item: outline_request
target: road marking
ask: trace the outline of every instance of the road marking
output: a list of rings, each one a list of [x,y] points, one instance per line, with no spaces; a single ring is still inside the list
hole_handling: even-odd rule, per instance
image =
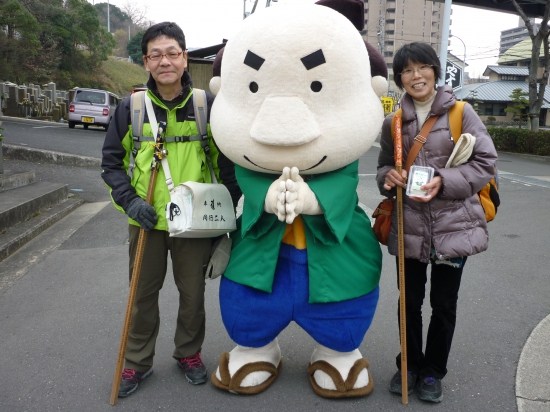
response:
[[[499,170],[499,176],[506,179],[517,182],[517,183],[521,183],[527,186],[537,186],[546,188],[550,188],[550,177],[542,176],[537,177],[533,176],[524,176],[512,173]]]
[[[33,126],[32,128],[36,129],[47,128],[57,128],[64,127],[66,126],[56,125],[52,125],[50,126]]]

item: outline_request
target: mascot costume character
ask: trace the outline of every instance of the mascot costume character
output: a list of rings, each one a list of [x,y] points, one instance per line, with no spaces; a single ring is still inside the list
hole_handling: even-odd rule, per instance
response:
[[[358,204],[358,158],[371,147],[383,123],[383,109],[379,98],[387,89],[387,68],[380,54],[370,45],[365,43],[358,31],[364,27],[364,0],[320,0],[316,4],[288,5],[267,8],[245,20],[241,29],[217,55],[209,88],[217,95],[211,111],[211,126],[219,149],[236,164],[236,176],[244,196],[244,207],[236,232],[232,233],[233,245],[229,264],[221,280],[219,293],[222,318],[228,334],[237,345],[230,353],[223,353],[211,380],[217,388],[240,394],[258,394],[272,384],[281,370],[282,358],[277,336],[293,320],[318,343],[311,356],[308,371],[313,389],[320,396],[331,398],[365,396],[374,389],[367,362],[358,349],[372,321],[378,300],[382,257],[379,244],[372,231],[369,218]]]

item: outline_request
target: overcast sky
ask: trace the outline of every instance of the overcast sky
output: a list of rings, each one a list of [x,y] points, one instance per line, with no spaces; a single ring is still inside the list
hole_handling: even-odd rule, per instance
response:
[[[254,0],[132,0],[132,2],[142,8],[147,8],[149,19],[155,22],[159,22],[169,20],[178,23],[184,31],[189,48],[207,46],[220,43],[225,38],[229,39],[238,29],[243,17],[243,8],[246,4],[247,11],[251,10]],[[518,26],[518,16],[504,13],[493,12],[462,6],[453,6],[451,18],[451,33],[462,39],[466,47],[466,62],[470,68],[466,69],[473,78],[481,75],[487,65],[496,63],[500,38],[500,31]],[[459,40],[451,38],[450,52],[462,59],[464,55],[464,46]],[[286,3],[312,3],[317,0],[279,0],[278,3],[272,3],[272,7],[279,7]],[[129,0],[109,0],[109,3],[122,9]],[[259,0],[257,12],[265,7],[266,1]],[[87,0],[91,3],[105,3],[107,0]]]

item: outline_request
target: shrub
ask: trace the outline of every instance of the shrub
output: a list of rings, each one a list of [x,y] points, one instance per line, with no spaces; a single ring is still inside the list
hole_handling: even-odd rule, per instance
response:
[[[550,156],[550,132],[543,130],[533,131],[525,129],[521,129],[500,127],[488,127],[487,129],[494,142],[495,147],[497,150],[546,156]]]

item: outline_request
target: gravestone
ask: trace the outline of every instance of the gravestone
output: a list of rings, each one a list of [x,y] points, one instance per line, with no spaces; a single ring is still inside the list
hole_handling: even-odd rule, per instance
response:
[[[18,114],[18,93],[17,86],[15,85],[10,85],[8,88],[8,99],[6,111],[6,115],[11,116],[17,116]]]
[[[49,98],[55,102],[56,100],[57,95],[56,94],[56,84],[53,82],[51,82],[46,85],[47,88],[51,93],[49,97]]]

